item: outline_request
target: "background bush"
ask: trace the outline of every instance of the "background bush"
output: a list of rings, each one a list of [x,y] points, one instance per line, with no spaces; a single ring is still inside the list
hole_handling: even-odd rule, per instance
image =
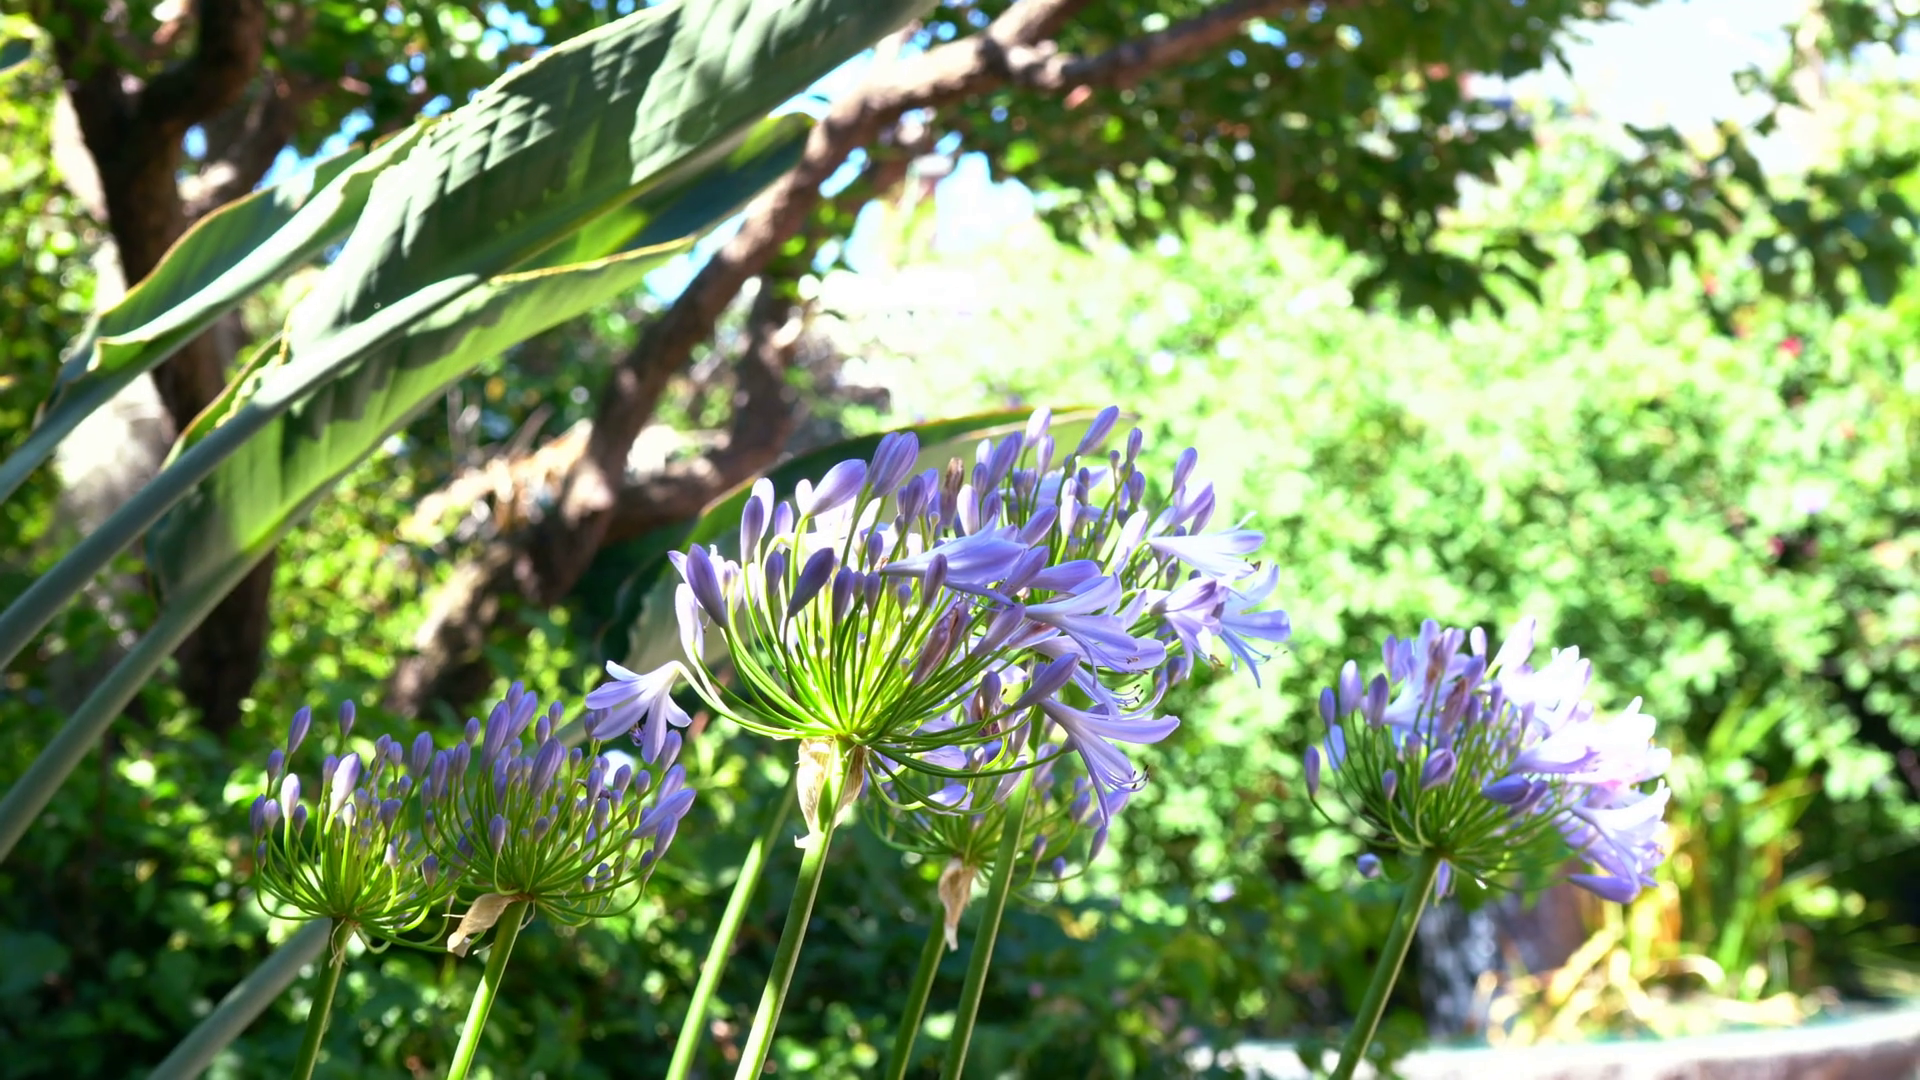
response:
[[[859,429],[1005,402],[1117,402],[1141,415],[1162,474],[1180,447],[1196,445],[1227,509],[1267,532],[1296,639],[1259,685],[1223,680],[1182,695],[1180,734],[1148,755],[1155,781],[1126,817],[1107,861],[1063,900],[1010,915],[976,1041],[979,1075],[1177,1076],[1195,1047],[1332,1030],[1356,1003],[1394,901],[1389,888],[1351,881],[1352,837],[1310,816],[1298,779],[1315,693],[1339,665],[1429,617],[1502,628],[1524,611],[1592,657],[1608,704],[1642,695],[1676,748],[1702,751],[1675,767],[1677,826],[1716,839],[1711,868],[1676,858],[1666,890],[1642,902],[1676,921],[1643,950],[1671,960],[1746,933],[1720,991],[1741,997],[1835,985],[1854,995],[1909,991],[1920,831],[1920,677],[1920,538],[1914,508],[1920,291],[1840,314],[1757,296],[1751,267],[1709,253],[1660,293],[1633,292],[1625,257],[1576,258],[1547,275],[1541,302],[1449,322],[1354,309],[1347,287],[1363,269],[1331,242],[1297,232],[1196,225],[1161,254],[1066,247],[1033,231],[979,254],[924,260],[989,284],[975,315],[921,309],[909,357],[871,342],[863,371],[893,391],[893,412],[825,411],[831,422]],[[235,879],[243,792],[295,706],[358,699],[368,735],[407,727],[377,712],[383,685],[466,539],[457,528],[406,529],[413,502],[462,450],[433,411],[351,478],[281,550],[268,666],[240,727],[219,743],[157,681],[0,873],[0,1077],[120,1077],[156,1060],[291,926],[269,923]],[[525,1076],[612,1077],[659,1071],[736,862],[785,776],[787,750],[717,730],[693,740],[690,767],[705,794],[638,912],[573,934],[539,924],[524,937],[483,1054]],[[933,867],[907,864],[863,834],[837,852],[776,1055],[783,1072],[845,1077],[875,1066],[932,908]],[[46,111],[3,101],[0,218],[0,441],[21,434],[90,298],[89,224],[39,160]],[[348,969],[322,1076],[405,1077],[435,1073],[475,976],[474,967],[396,950]],[[146,611],[133,566],[125,581],[62,617],[39,664],[0,676],[0,775],[16,776]],[[586,612],[530,611],[491,643],[497,663],[543,694],[578,695],[603,657]],[[578,416],[583,399],[529,347],[460,389],[484,439],[502,440],[543,403]],[[0,509],[0,604],[18,592],[63,546],[59,491],[45,473]],[[723,1053],[739,1038],[786,903],[777,884],[763,896],[721,993],[734,1012],[715,1027]],[[1552,169],[1517,178],[1504,214],[1579,216],[1590,177],[1576,132]],[[298,987],[225,1056],[216,1076],[275,1075],[292,1059],[305,992]],[[570,359],[575,370],[623,330],[608,317]],[[1792,816],[1757,813],[1797,777]],[[703,418],[702,398],[688,390],[676,413],[689,427]],[[951,960],[934,1004],[953,999],[960,965]],[[795,852],[779,851],[769,881],[790,878]]]

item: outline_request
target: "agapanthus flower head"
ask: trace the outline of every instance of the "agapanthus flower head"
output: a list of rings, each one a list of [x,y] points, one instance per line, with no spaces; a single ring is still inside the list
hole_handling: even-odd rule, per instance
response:
[[[913,434],[888,435],[870,461],[845,461],[782,501],[764,479],[754,486],[741,512],[737,561],[716,547],[696,547],[672,558],[680,578],[674,602],[685,659],[642,675],[609,663],[610,681],[588,697],[598,735],[632,728],[645,756],[688,718],[672,701],[671,688],[684,679],[714,711],[761,735],[803,741],[802,762],[825,762],[845,780],[834,798],[802,791],[811,826],[820,806],[843,806],[872,781],[885,783],[897,803],[929,810],[953,782],[1031,768],[1062,753],[1079,753],[1102,808],[1145,779],[1118,746],[1159,741],[1178,724],[1156,708],[1167,687],[1190,674],[1196,658],[1253,666],[1266,658],[1253,643],[1286,640],[1285,613],[1253,610],[1273,587],[1249,559],[1261,537],[1249,530],[1206,531],[1215,504],[1210,485],[1195,485],[1190,451],[1161,503],[1150,503],[1137,430],[1125,440],[1125,451],[1104,448],[1120,414],[1104,409],[1069,453],[1058,453],[1046,411],[1036,412],[1024,430],[981,442],[970,465],[959,458],[915,474],[920,448]],[[706,664],[709,635],[720,639],[738,682],[725,683]]]
[[[262,790],[249,809],[255,860],[253,881],[267,910],[279,917],[329,918],[369,935],[391,938],[419,926],[429,915],[445,910],[457,881],[422,844],[413,826],[421,773],[400,744],[388,736],[380,736],[365,755],[358,751],[324,757],[316,784],[309,786],[293,766],[311,727],[311,710],[301,707],[290,722],[286,746],[270,751]],[[340,712],[342,748],[352,729],[354,713],[350,702]]]
[[[483,723],[469,722],[466,740],[430,755],[420,787],[424,840],[443,866],[460,876],[463,897],[473,905],[449,946],[458,951],[488,927],[506,901],[529,901],[534,913],[571,926],[629,908],[638,900],[639,889],[671,842],[695,795],[676,759],[682,737],[676,732],[666,732],[647,767],[637,768],[601,752],[597,740],[586,749],[565,747],[558,736],[565,714],[559,702],[547,708],[516,682]]]
[[[1372,830],[1375,839],[1413,853],[1442,854],[1441,894],[1457,869],[1485,882],[1516,871],[1563,863],[1570,854],[1587,862],[1593,872],[1570,874],[1568,879],[1607,899],[1625,903],[1654,882],[1652,873],[1664,856],[1655,837],[1670,793],[1661,781],[1671,755],[1653,744],[1654,720],[1640,711],[1638,698],[1617,715],[1600,716],[1588,694],[1592,665],[1574,648],[1554,650],[1545,666],[1533,668],[1535,622],[1521,621],[1492,657],[1482,630],[1444,629],[1429,619],[1414,639],[1389,638],[1382,651],[1384,671],[1363,682],[1357,665],[1349,662],[1319,701],[1328,737],[1308,751],[1306,773],[1310,795],[1330,787]]]

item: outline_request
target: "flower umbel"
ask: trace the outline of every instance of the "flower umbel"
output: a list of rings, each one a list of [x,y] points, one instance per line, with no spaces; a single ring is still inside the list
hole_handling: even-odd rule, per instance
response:
[[[444,865],[457,872],[472,910],[449,945],[456,951],[488,927],[508,901],[527,901],[535,912],[570,926],[630,908],[638,900],[638,889],[620,903],[620,891],[644,880],[669,845],[694,796],[678,763],[679,733],[665,732],[652,761],[661,775],[612,760],[597,749],[566,748],[555,735],[564,713],[560,702],[543,711],[536,697],[515,683],[485,721],[469,720],[463,742],[434,754],[421,783],[424,841]]]
[[[913,434],[887,435],[870,461],[844,461],[782,501],[766,480],[755,485],[742,510],[737,562],[714,547],[676,554],[676,610],[685,660],[642,675],[608,664],[613,680],[589,697],[600,736],[631,728],[647,757],[686,719],[667,691],[684,678],[712,709],[759,734],[839,747],[829,758],[846,768],[845,800],[866,789],[901,813],[953,814],[950,789],[1040,766],[1065,752],[1082,757],[1100,820],[1144,780],[1119,745],[1158,742],[1178,725],[1156,705],[1199,659],[1254,665],[1265,659],[1252,643],[1285,641],[1285,613],[1251,610],[1272,588],[1247,559],[1262,541],[1252,530],[1204,531],[1215,506],[1211,486],[1192,483],[1194,454],[1182,454],[1163,505],[1149,505],[1138,429],[1129,434],[1124,450],[1102,450],[1119,417],[1110,407],[1070,452],[1058,455],[1045,409],[1019,431],[980,444],[971,467],[959,460],[914,474],[920,448]],[[723,683],[703,662],[709,633],[722,638],[738,684]]]
[[[250,822],[255,842],[255,883],[264,905],[269,897],[279,905],[268,910],[277,917],[329,918],[371,935],[390,938],[419,926],[429,915],[445,908],[458,882],[421,843],[411,826],[418,791],[416,777],[432,740],[422,733],[410,758],[393,739],[382,734],[364,760],[358,752],[325,756],[316,788],[308,789],[291,765],[311,727],[311,711],[303,706],[291,720],[287,744],[269,753],[263,792],[251,804]],[[339,708],[342,742],[350,735],[356,714],[350,701]]]
[[[1389,639],[1383,649],[1384,671],[1363,686],[1357,665],[1349,662],[1319,701],[1328,739],[1308,751],[1307,774],[1310,794],[1327,785],[1381,838],[1412,854],[1438,853],[1443,859],[1436,891],[1444,896],[1457,869],[1485,882],[1509,872],[1557,864],[1570,853],[1590,863],[1593,873],[1572,873],[1568,879],[1604,898],[1624,903],[1653,882],[1652,873],[1664,856],[1655,835],[1671,791],[1662,783],[1643,789],[1665,773],[1670,754],[1652,745],[1654,720],[1639,711],[1639,698],[1616,716],[1601,718],[1586,695],[1592,667],[1575,648],[1554,650],[1544,668],[1531,667],[1536,624],[1530,618],[1519,623],[1491,658],[1482,630],[1443,629],[1430,619],[1414,640]]]

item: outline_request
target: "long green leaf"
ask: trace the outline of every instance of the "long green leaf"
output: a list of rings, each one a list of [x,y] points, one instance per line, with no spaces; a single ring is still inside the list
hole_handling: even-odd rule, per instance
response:
[[[753,481],[747,481],[713,503],[696,518],[660,527],[601,553],[575,592],[589,622],[605,619],[600,645],[602,654],[640,665],[636,670],[649,670],[670,659],[679,646],[672,622],[672,581],[666,574],[668,552],[696,543],[715,544],[728,551]],[[937,467],[979,442],[1024,429],[1032,409],[1007,409],[905,426],[893,430],[918,435],[921,447],[915,470]],[[790,458],[766,474],[778,498],[789,497],[801,479],[816,479],[840,460],[871,457],[886,432],[854,437]],[[1057,440],[1067,441],[1089,426],[1099,410],[1090,406],[1055,409],[1051,430]],[[588,597],[612,596],[611,612],[595,612]]]
[[[222,1050],[232,1043],[256,1018],[294,982],[302,968],[318,959],[327,945],[331,925],[327,919],[312,920],[277,947],[270,957],[233,988],[149,1076],[149,1080],[191,1080],[203,1074]]]
[[[749,141],[767,111],[924,6],[925,0],[727,0],[651,8],[564,44],[512,73],[426,131],[403,161],[378,175],[364,213],[338,257],[289,319],[287,362],[264,373],[221,419],[202,418],[177,460],[0,616],[0,664],[5,664],[100,568],[230,455],[299,404],[309,432],[323,435],[334,407],[354,410],[388,391],[358,371],[407,371],[425,364],[417,353],[394,358],[382,369],[374,353],[420,329],[439,334],[492,303],[489,281],[527,264],[603,217],[628,212],[634,200],[652,193],[671,202],[717,204],[695,178],[738,152],[756,153]],[[299,487],[261,471],[258,459],[226,490],[275,496],[259,514],[238,503],[193,511],[196,518],[230,530],[220,541],[230,549],[275,526]],[[337,476],[342,470],[307,473],[305,479]]]
[[[19,449],[0,465],[0,502],[6,499],[80,422],[136,379],[158,365],[264,284],[309,261],[345,235],[364,207],[375,176],[403,156],[423,129],[412,128],[370,151],[357,146],[303,174],[235,201],[200,220],[172,246],[155,269],[114,306],[101,314],[72,348],[36,426]]]

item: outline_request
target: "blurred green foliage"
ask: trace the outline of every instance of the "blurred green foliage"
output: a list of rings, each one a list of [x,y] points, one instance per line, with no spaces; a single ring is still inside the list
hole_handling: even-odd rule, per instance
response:
[[[1351,881],[1352,839],[1309,818],[1297,758],[1314,729],[1310,701],[1340,664],[1428,617],[1500,627],[1525,610],[1593,656],[1608,702],[1643,694],[1681,747],[1712,749],[1676,769],[1676,820],[1707,845],[1689,849],[1691,879],[1715,886],[1681,904],[1683,948],[1716,946],[1737,979],[1759,958],[1768,988],[1879,988],[1872,965],[1901,957],[1920,863],[1920,803],[1896,756],[1920,743],[1915,459],[1920,291],[1842,313],[1763,297],[1758,269],[1707,246],[1651,296],[1629,290],[1630,255],[1567,256],[1541,280],[1541,303],[1452,323],[1368,313],[1349,303],[1366,265],[1325,238],[1194,225],[1162,255],[1073,251],[1037,237],[961,267],[998,287],[984,315],[928,318],[923,354],[888,375],[898,399],[950,414],[979,403],[1118,401],[1141,415],[1162,471],[1191,443],[1228,506],[1268,532],[1296,639],[1262,684],[1219,680],[1183,696],[1181,734],[1149,756],[1155,781],[1124,818],[1109,859],[1062,900],[1011,913],[974,1043],[977,1073],[1114,1077],[1183,1075],[1190,1051],[1244,1037],[1329,1033],[1356,1004],[1396,899],[1391,886]],[[157,1060],[280,936],[235,881],[242,794],[296,704],[359,700],[364,737],[401,728],[377,708],[387,678],[464,539],[406,534],[412,503],[469,450],[459,431],[498,442],[544,405],[581,416],[583,368],[629,332],[610,314],[601,335],[531,343],[461,389],[466,428],[432,411],[365,466],[288,541],[279,566],[270,657],[247,720],[223,746],[201,731],[165,680],[154,684],[0,873],[0,1077],[124,1077]],[[539,924],[523,938],[482,1054],[499,1075],[602,1078],[659,1072],[735,864],[789,767],[789,750],[715,731],[693,740],[689,765],[705,794],[635,915],[569,934]],[[932,876],[859,833],[837,852],[775,1055],[783,1075],[852,1076],[875,1067],[934,905]],[[45,167],[48,114],[23,94],[0,101],[0,445],[18,438],[88,304],[90,226]],[[478,967],[396,950],[349,968],[320,1076],[397,1078],[436,1073]],[[50,631],[49,661],[0,676],[0,778],[17,775],[148,605],[137,588],[78,606]],[[598,660],[564,609],[529,614],[490,647],[542,694],[578,695]],[[736,1044],[775,940],[797,852],[779,851],[725,983],[711,1062]],[[59,548],[56,485],[43,473],[0,509],[0,602],[16,594]],[[1501,214],[1579,217],[1605,155],[1574,138],[1459,245],[1497,234]],[[275,1075],[292,1059],[306,1002],[300,985],[222,1059],[216,1077]],[[927,1033],[942,1035],[963,962],[951,956],[936,989]],[[1402,1012],[1388,1042],[1404,1047],[1419,1025]],[[1802,962],[1771,963],[1791,930]],[[1744,844],[1765,858],[1718,861]]]

